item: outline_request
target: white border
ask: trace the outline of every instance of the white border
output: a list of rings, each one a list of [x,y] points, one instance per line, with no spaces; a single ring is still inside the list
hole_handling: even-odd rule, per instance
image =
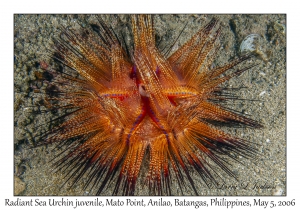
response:
[[[0,139],[0,167],[0,203],[1,209],[12,209],[12,207],[4,207],[4,198],[8,198],[16,200],[17,197],[13,197],[12,187],[13,183],[13,78],[13,14],[18,13],[259,13],[287,13],[287,124],[287,197],[259,197],[263,200],[287,200],[295,199],[300,189],[300,183],[298,178],[299,166],[299,133],[299,101],[299,87],[297,87],[300,78],[299,59],[300,42],[299,37],[299,17],[298,5],[285,1],[266,0],[268,1],[257,0],[245,1],[237,0],[233,1],[219,0],[206,1],[196,0],[167,1],[157,0],[146,1],[138,0],[103,1],[103,0],[94,1],[86,0],[82,1],[76,0],[69,1],[55,0],[50,1],[32,0],[17,0],[13,1],[1,1],[0,10],[0,60],[1,58],[0,68],[1,76],[0,89],[1,93],[0,97],[0,128],[1,132]],[[252,200],[256,197],[236,197],[240,200]],[[210,200],[210,197],[199,197],[200,200]],[[175,197],[165,197],[166,200],[174,200]],[[235,200],[235,197],[229,197],[226,199]],[[296,199],[296,207],[300,205],[297,202],[300,201]],[[91,200],[82,197],[79,198],[83,200]],[[157,207],[155,208],[162,209],[167,207]],[[22,209],[33,209],[28,207]],[[26,199],[30,197],[20,197]],[[51,197],[45,197],[46,200]]]

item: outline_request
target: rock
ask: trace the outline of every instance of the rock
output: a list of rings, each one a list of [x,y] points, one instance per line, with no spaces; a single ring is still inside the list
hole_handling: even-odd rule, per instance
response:
[[[283,189],[281,187],[277,186],[276,185],[275,191],[274,189],[273,195],[277,196],[281,196],[283,193]]]

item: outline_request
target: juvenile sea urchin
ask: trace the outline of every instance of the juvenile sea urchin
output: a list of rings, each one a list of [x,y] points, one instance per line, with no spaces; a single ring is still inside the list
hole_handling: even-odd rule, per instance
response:
[[[218,27],[218,20],[214,18],[173,54],[167,58],[156,46],[152,17],[148,15],[131,15],[134,47],[129,47],[122,35],[118,35],[98,16],[98,24],[91,25],[91,29],[83,29],[79,32],[63,28],[60,38],[55,40],[55,51],[52,57],[70,71],[78,72],[78,77],[61,70],[47,69],[44,74],[51,80],[48,85],[46,103],[49,108],[65,110],[65,114],[54,120],[58,124],[40,136],[39,145],[54,143],[64,149],[54,162],[58,169],[69,172],[66,176],[66,182],[72,180],[74,185],[85,174],[88,178],[86,188],[96,188],[99,195],[112,180],[117,175],[113,194],[134,195],[137,179],[144,179],[150,194],[171,194],[171,176],[175,176],[181,188],[187,180],[197,195],[194,182],[189,173],[192,166],[206,183],[218,184],[214,177],[219,176],[216,166],[230,176],[237,177],[229,168],[227,162],[219,156],[226,155],[234,160],[237,155],[252,157],[256,151],[247,140],[232,136],[217,128],[215,123],[244,125],[254,128],[261,128],[260,124],[241,113],[222,106],[217,102],[232,99],[221,85],[225,82],[251,68],[254,65],[238,69],[233,68],[252,56],[245,55],[219,67],[212,68],[212,64],[219,50],[218,39],[221,33],[221,27]],[[147,173],[141,177],[140,172],[142,167],[146,167]]]

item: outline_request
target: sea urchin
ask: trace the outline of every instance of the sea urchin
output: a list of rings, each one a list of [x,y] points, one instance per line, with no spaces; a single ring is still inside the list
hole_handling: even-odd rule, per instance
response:
[[[55,159],[54,164],[59,169],[67,171],[66,180],[75,183],[84,175],[88,177],[86,188],[97,188],[96,194],[100,194],[115,176],[114,194],[133,195],[138,179],[144,179],[150,194],[171,194],[171,175],[175,177],[181,187],[187,180],[197,195],[194,182],[190,175],[191,165],[206,183],[218,184],[215,178],[219,174],[213,164],[230,176],[235,177],[234,173],[230,170],[226,161],[219,156],[224,155],[235,159],[234,153],[248,157],[255,154],[255,150],[247,140],[232,136],[217,128],[215,123],[244,125],[254,128],[261,128],[260,124],[241,113],[221,106],[217,101],[227,101],[230,97],[221,84],[239,75],[253,66],[237,69],[233,68],[252,56],[247,54],[219,67],[211,67],[219,49],[218,39],[222,28],[218,26],[218,19],[214,18],[168,58],[156,46],[153,21],[150,15],[132,15],[133,46],[129,47],[122,35],[118,35],[98,16],[98,24],[92,24],[90,29],[85,28],[79,31],[63,28],[60,38],[54,40],[55,50],[51,57],[62,64],[69,71],[77,72],[78,76],[72,75],[63,70],[46,69],[44,73],[50,80],[47,90],[46,105],[51,109],[65,109],[65,113],[54,121],[59,123],[40,137],[39,145],[56,143],[59,147],[64,148],[60,155]],[[141,177],[140,173],[142,166],[146,168],[147,173]]]

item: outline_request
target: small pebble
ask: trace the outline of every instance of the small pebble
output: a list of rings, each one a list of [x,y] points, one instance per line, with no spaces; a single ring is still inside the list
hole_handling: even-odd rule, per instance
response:
[[[251,34],[247,36],[242,42],[240,46],[240,51],[241,53],[246,52],[252,52],[259,48],[260,38],[261,37],[257,34]]]
[[[263,72],[258,73],[263,76],[267,75]]]
[[[260,96],[264,95],[266,92],[267,91],[263,91],[258,95]]]
[[[273,193],[273,195],[278,196],[282,195],[283,191],[283,189],[282,188],[277,186]]]

